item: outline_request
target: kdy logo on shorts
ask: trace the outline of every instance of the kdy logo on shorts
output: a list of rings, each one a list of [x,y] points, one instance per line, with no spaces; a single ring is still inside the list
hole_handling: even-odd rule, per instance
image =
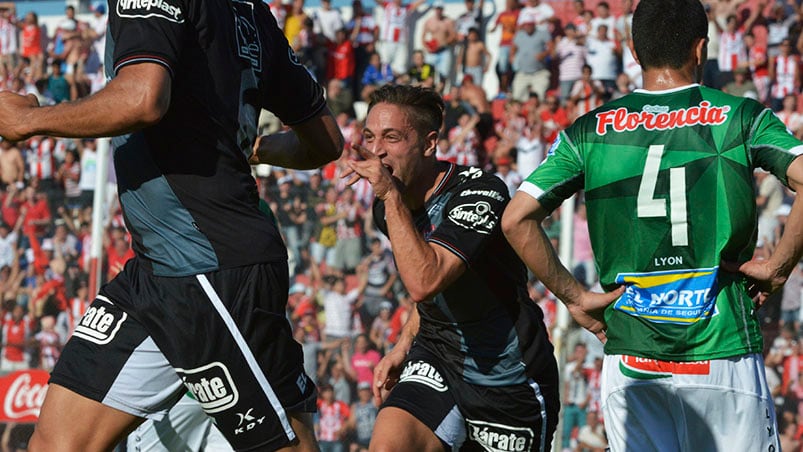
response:
[[[109,310],[101,304],[97,303],[90,306],[76,327],[73,334],[77,337],[101,345],[109,344],[114,338],[127,318],[127,314],[117,309],[106,299],[98,295],[98,299],[110,303]]]
[[[413,382],[422,384],[431,388],[439,392],[444,392],[448,390],[443,378],[435,368],[427,362],[422,361],[408,362],[400,377],[399,382]]]
[[[493,452],[510,452],[529,451],[533,449],[534,434],[531,429],[522,427],[515,427],[482,421],[467,419],[468,429],[468,439],[475,441],[481,445],[486,451]]]
[[[195,398],[201,405],[205,412],[210,413],[220,412],[232,407],[239,401],[239,394],[226,366],[219,362],[214,362],[207,365],[193,369],[186,369],[175,368],[176,372],[181,375],[183,383],[193,394]]]

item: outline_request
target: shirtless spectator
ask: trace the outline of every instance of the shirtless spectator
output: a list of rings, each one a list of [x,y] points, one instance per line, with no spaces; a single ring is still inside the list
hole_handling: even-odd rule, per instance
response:
[[[488,69],[491,59],[491,55],[485,44],[480,38],[480,34],[478,28],[471,28],[469,31],[466,44],[461,50],[461,54],[458,58],[458,68],[462,68],[462,76],[471,75],[474,81],[477,85],[482,86],[483,82],[484,74]]]
[[[474,110],[479,117],[479,122],[476,127],[476,129],[480,136],[480,140],[485,140],[493,131],[493,118],[491,114],[491,109],[486,92],[479,84],[477,84],[471,75],[466,74],[463,79],[460,91],[461,100],[468,103]]]
[[[3,186],[14,185],[18,188],[22,188],[23,184],[25,169],[25,164],[21,153],[16,143],[3,139],[0,143],[0,180]]]
[[[444,84],[449,78],[452,67],[453,54],[452,47],[456,39],[456,33],[455,22],[443,14],[444,6],[443,1],[436,1],[434,4],[434,15],[425,21],[423,28],[421,39],[427,51],[425,61],[433,66],[437,72],[440,79],[439,82]]]

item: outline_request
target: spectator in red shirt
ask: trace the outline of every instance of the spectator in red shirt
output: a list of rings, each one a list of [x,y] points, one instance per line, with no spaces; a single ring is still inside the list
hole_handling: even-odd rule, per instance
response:
[[[557,94],[553,91],[549,91],[545,97],[545,102],[546,108],[542,109],[540,115],[543,126],[543,136],[545,141],[551,144],[557,137],[558,133],[570,124],[569,118],[566,110],[561,106]]]
[[[24,193],[25,199],[21,209],[25,216],[23,227],[26,233],[33,233],[37,238],[41,238],[46,234],[52,218],[46,195],[32,186],[26,188]]]
[[[317,402],[319,414],[319,419],[317,433],[321,452],[345,452],[345,447],[343,442],[347,429],[347,424],[350,414],[350,409],[347,404],[339,400],[335,400],[333,387],[328,384],[323,384],[320,389],[320,397]]]
[[[117,237],[112,240],[112,243],[107,250],[108,265],[107,280],[113,279],[123,268],[126,262],[135,255],[128,242],[122,237]]]
[[[24,308],[19,305],[15,305],[11,313],[7,313],[3,321],[2,334],[2,346],[3,344],[2,358],[0,361],[0,369],[4,372],[11,372],[28,368],[28,358],[26,347],[31,331],[29,320],[25,314]]]
[[[353,45],[351,41],[347,39],[347,30],[343,29],[336,30],[335,39],[329,54],[329,60],[327,66],[327,78],[341,80],[346,87],[351,87],[354,79],[356,62],[355,61],[355,55]]]

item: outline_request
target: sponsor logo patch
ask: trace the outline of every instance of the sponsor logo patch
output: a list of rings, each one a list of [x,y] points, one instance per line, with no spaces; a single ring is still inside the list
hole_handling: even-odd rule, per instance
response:
[[[476,167],[469,167],[469,168],[465,170],[460,172],[459,175],[468,179],[476,179],[480,177],[483,173],[481,169]]]
[[[253,4],[234,0],[231,4],[234,12],[237,43],[239,56],[249,62],[252,68],[257,72],[261,72],[262,55],[259,35],[256,26],[256,21],[254,17]]]
[[[615,309],[655,323],[669,323],[683,325],[693,324],[701,320],[710,318],[717,314],[716,303],[718,266],[713,268],[667,271],[644,273],[619,273],[615,280],[617,284],[627,284],[625,292],[614,305]]]
[[[76,327],[73,334],[80,338],[101,345],[109,344],[114,338],[127,318],[127,313],[120,311],[107,311],[105,306],[90,306],[85,313]]]
[[[597,121],[596,130],[597,135],[603,136],[610,130],[614,132],[626,132],[642,128],[647,131],[664,130],[701,125],[705,126],[720,125],[727,121],[730,106],[715,106],[707,101],[702,101],[699,105],[670,111],[668,106],[652,105],[645,105],[640,112],[630,112],[625,106],[612,110],[604,111],[596,114]]]
[[[522,427],[516,427],[476,420],[466,419],[468,427],[468,437],[472,440],[478,442],[486,451],[493,452],[511,452],[528,451],[533,450],[534,433],[531,429]]]
[[[490,234],[498,222],[498,218],[495,212],[491,209],[491,205],[488,202],[482,201],[468,204],[463,204],[453,207],[448,214],[448,218],[454,223],[467,229],[473,230],[482,234]]]
[[[166,0],[118,0],[116,11],[119,17],[128,18],[161,18],[176,23],[183,23],[185,19],[180,7],[171,4]]]
[[[212,413],[223,411],[235,405],[240,398],[236,387],[226,366],[219,362],[213,362],[204,366],[192,369],[185,369],[175,368],[176,372],[180,375],[184,384],[192,393],[194,397],[201,405],[205,412]]]
[[[473,196],[481,196],[493,199],[501,202],[506,199],[497,191],[493,190],[480,190],[468,189],[462,191],[459,195],[460,197]]]
[[[262,424],[266,418],[265,416],[257,417],[258,415],[253,414],[253,408],[251,408],[245,413],[237,413],[238,419],[238,427],[235,429],[234,434],[237,435],[244,433],[251,430],[257,426]]]
[[[709,375],[710,371],[710,361],[677,362],[667,361],[623,355],[620,360],[619,364],[619,368],[623,375],[633,378],[640,379],[652,379],[667,378],[673,375]]]
[[[444,392],[448,390],[443,378],[437,370],[429,363],[421,361],[407,363],[400,377],[399,382],[412,382],[422,384],[431,388],[439,392]]]

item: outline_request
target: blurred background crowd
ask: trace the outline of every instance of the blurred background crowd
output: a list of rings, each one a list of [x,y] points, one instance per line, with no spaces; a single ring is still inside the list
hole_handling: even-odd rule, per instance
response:
[[[326,89],[327,102],[348,142],[359,142],[370,92],[388,82],[426,85],[443,93],[447,108],[437,155],[444,160],[481,167],[504,180],[512,193],[542,160],[552,140],[577,117],[640,87],[640,70],[628,46],[632,0],[481,0],[360,2],[324,0],[272,0],[268,5],[300,60]],[[254,169],[265,208],[273,212],[288,247],[292,280],[287,314],[303,347],[307,372],[321,388],[316,430],[324,451],[366,450],[377,410],[370,396],[372,369],[393,345],[413,305],[397,275],[388,241],[375,229],[370,211],[373,195],[364,180],[350,187],[340,178],[346,159],[357,158],[347,146],[341,159],[317,171],[293,171],[261,165]],[[21,142],[0,141],[0,293],[2,328],[0,373],[29,368],[50,369],[92,297],[88,287],[90,235],[98,153],[96,141],[40,136]],[[710,42],[703,83],[739,96],[752,97],[772,108],[794,134],[803,137],[803,104],[800,100],[803,41],[803,8],[798,0],[707,0]],[[36,95],[42,105],[79,99],[102,88],[107,3],[79,1],[0,2],[0,89]],[[800,337],[803,272],[798,267],[783,290],[759,312],[764,324],[767,373],[778,406],[783,451],[799,451],[803,432],[803,341]],[[595,337],[574,326],[563,343],[561,424],[556,435],[561,450],[602,451],[606,445],[599,389],[602,347]],[[756,201],[759,207],[757,253],[770,253],[783,228],[793,195],[775,178],[756,172]],[[549,221],[548,234],[558,248],[562,222],[571,222],[573,252],[568,267],[591,288],[597,283],[582,197],[573,212],[556,211]],[[112,278],[133,254],[114,190],[113,169],[106,180],[112,194],[103,204],[103,279]],[[530,280],[530,296],[544,310],[549,329],[555,328],[558,302],[537,280]],[[24,448],[25,440],[4,433],[0,439],[0,450]],[[259,124],[265,133],[284,127],[273,117],[264,113]]]

